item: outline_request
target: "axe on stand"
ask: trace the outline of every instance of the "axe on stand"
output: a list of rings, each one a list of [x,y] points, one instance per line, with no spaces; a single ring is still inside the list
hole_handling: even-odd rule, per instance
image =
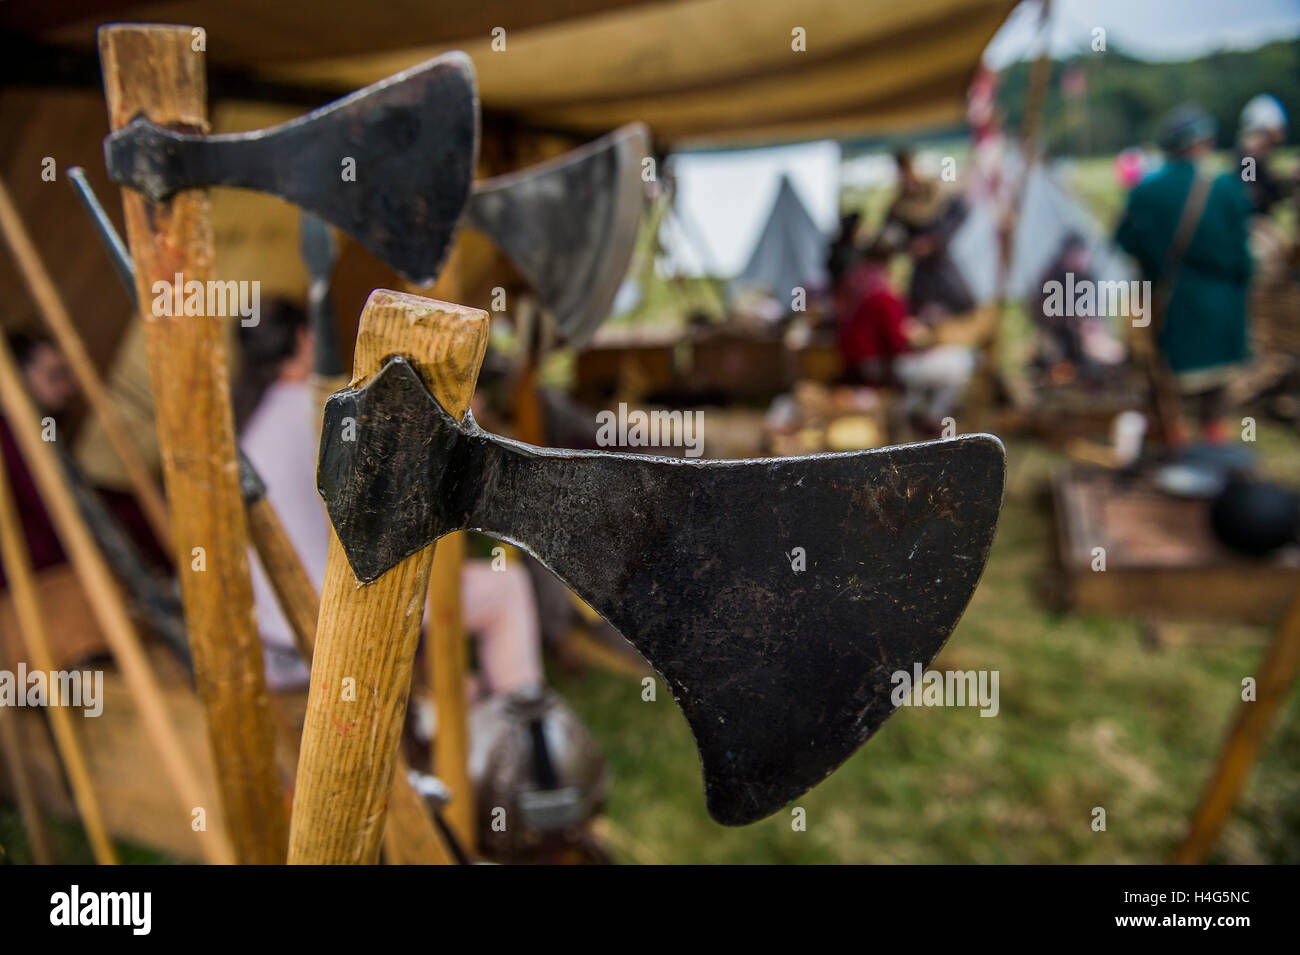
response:
[[[477,107],[468,60],[458,53],[439,57],[279,127],[247,134],[206,136],[203,56],[192,49],[189,27],[121,25],[101,28],[100,41],[112,131],[104,146],[112,179],[131,188],[123,195],[141,302],[158,281],[171,282],[176,273],[203,286],[211,277],[212,243],[203,185],[217,184],[253,187],[295,203],[343,229],[376,254],[418,281],[433,278],[466,199],[477,140]],[[243,861],[282,861],[286,828],[274,774],[271,726],[246,564],[248,526],[239,492],[223,343],[213,321],[155,320],[145,313],[155,400],[169,492],[181,503],[173,512],[190,637],[228,817]],[[191,547],[205,546],[211,570],[205,575],[190,571]],[[201,428],[193,427],[196,410],[207,417]],[[425,163],[409,163],[410,154],[425,157]]]
[[[237,451],[241,490],[252,542],[294,636],[298,652],[309,664],[313,656],[316,625],[319,612],[319,599],[314,586],[267,496],[264,483],[247,457]],[[398,756],[398,772],[389,804],[391,815],[386,832],[389,860],[415,864],[448,864],[464,860],[464,854],[436,812],[431,820],[427,801],[414,787],[417,778]],[[84,175],[74,181],[98,235],[131,302],[138,307],[134,265],[125,246],[111,224]],[[317,234],[312,240],[321,250],[332,246],[332,235],[327,245]],[[292,741],[297,752],[297,739]]]
[[[545,443],[536,374],[543,348],[531,343],[557,338],[580,348],[605,318],[631,260],[643,210],[642,163],[650,144],[645,126],[635,122],[569,152],[525,168],[475,182],[462,221],[492,242],[524,277],[543,308],[526,301],[528,320],[519,325],[521,341],[526,342],[516,391],[517,431],[521,439],[537,444]],[[473,791],[468,772],[469,741],[464,690],[468,665],[460,602],[460,586],[465,550],[463,536],[453,533],[436,550],[430,581],[430,614],[426,650],[429,678],[436,702],[438,733],[434,742],[434,769],[448,782],[455,797],[446,815],[462,842],[472,847],[475,836]],[[325,398],[345,383],[329,289],[337,251],[329,226],[313,214],[303,212],[301,251],[310,276],[308,305],[315,336],[315,379]],[[473,286],[462,261],[464,246],[452,247],[434,290],[435,297],[465,303]],[[534,336],[544,321],[553,334]]]

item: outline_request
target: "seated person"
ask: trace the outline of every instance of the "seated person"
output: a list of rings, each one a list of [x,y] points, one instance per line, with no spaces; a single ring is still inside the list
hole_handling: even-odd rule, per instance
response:
[[[37,570],[66,563],[67,559],[42,501],[36,484],[23,458],[8,422],[0,415],[0,450],[16,506],[21,519],[33,569]],[[7,336],[9,346],[22,374],[24,384],[40,414],[54,419],[57,429],[61,417],[70,407],[77,393],[76,384],[66,360],[54,344],[46,337],[13,331]],[[0,589],[7,589],[6,577],[0,568]]]
[[[915,427],[925,434],[936,435],[942,431],[943,418],[953,415],[976,365],[973,349],[959,345],[928,346],[932,332],[908,317],[906,306],[894,288],[888,273],[889,252],[885,244],[873,243],[841,284],[837,306],[838,317],[837,344],[850,379],[873,386],[901,385],[903,391],[904,407]]]
[[[239,327],[241,363],[232,398],[241,448],[262,478],[270,501],[318,592],[324,581],[330,532],[328,517],[316,487],[320,411],[311,381],[313,337],[303,310],[283,300],[264,309],[259,324]],[[484,688],[493,694],[540,687],[543,681],[537,614],[529,577],[521,562],[512,560],[501,572],[492,569],[491,561],[466,561],[462,582],[462,609],[465,628],[477,636]],[[310,663],[299,658],[290,624],[282,612],[270,581],[254,553],[250,557],[257,616],[263,642],[267,686],[276,691],[305,688],[310,678]]]

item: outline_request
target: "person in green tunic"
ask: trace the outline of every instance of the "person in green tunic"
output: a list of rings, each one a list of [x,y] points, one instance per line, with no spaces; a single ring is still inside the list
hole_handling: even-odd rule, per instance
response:
[[[1162,315],[1154,314],[1159,351],[1183,395],[1194,399],[1205,438],[1214,442],[1227,439],[1223,386],[1248,358],[1247,296],[1251,264],[1246,238],[1252,206],[1237,174],[1224,174],[1209,180],[1199,166],[1213,145],[1215,122],[1197,106],[1183,106],[1173,111],[1162,123],[1161,146],[1166,155],[1166,164],[1134,187],[1116,233],[1116,243],[1137,260],[1144,277],[1152,283],[1152,300],[1166,302]],[[1181,257],[1174,243],[1186,210],[1187,222],[1180,237]],[[1197,216],[1193,183],[1204,202]]]

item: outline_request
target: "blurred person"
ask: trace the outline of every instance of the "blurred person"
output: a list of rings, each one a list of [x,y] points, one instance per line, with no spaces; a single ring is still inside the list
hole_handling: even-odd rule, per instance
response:
[[[312,384],[313,336],[303,311],[288,301],[275,300],[265,309],[258,325],[239,327],[240,369],[232,397],[241,448],[261,477],[269,500],[318,593],[324,581],[330,532],[327,513],[317,490],[316,473],[320,436],[313,424],[321,419]],[[489,561],[466,561],[462,582],[463,623],[477,637],[483,684],[493,693],[533,689],[542,685],[540,641],[535,603],[527,572],[516,563],[496,572]],[[310,678],[310,663],[299,658],[290,625],[281,609],[269,579],[255,553],[249,556],[257,616],[263,643],[266,681],[273,691],[305,688]]]
[[[858,255],[856,243],[856,237],[861,219],[861,213],[854,211],[841,216],[838,233],[829,246],[827,257],[827,271],[832,292],[838,288],[841,281],[853,265]]]
[[[7,336],[8,345],[22,374],[22,380],[39,413],[54,420],[56,432],[77,395],[76,383],[67,361],[51,340],[43,336],[24,332],[10,332]],[[29,470],[6,419],[0,414],[0,452],[18,512],[34,570],[65,564],[67,559],[41,498],[38,487]],[[7,581],[0,567],[0,589],[7,588]]]
[[[1215,443],[1227,439],[1225,385],[1248,358],[1247,291],[1252,266],[1247,246],[1247,227],[1252,208],[1237,171],[1211,178],[1199,167],[1210,152],[1215,134],[1214,121],[1199,106],[1187,105],[1175,109],[1162,121],[1161,144],[1167,160],[1163,167],[1139,183],[1131,193],[1116,234],[1116,243],[1137,260],[1144,277],[1152,283],[1151,325],[1158,351],[1186,402],[1192,404],[1205,438]],[[1171,439],[1180,443],[1188,436],[1179,433]]]
[[[837,345],[851,380],[877,387],[902,385],[904,408],[914,425],[924,433],[939,434],[943,419],[955,411],[975,368],[974,350],[960,345],[925,346],[930,329],[908,317],[907,306],[895,291],[887,269],[891,252],[886,244],[875,241],[842,282],[837,306],[838,318]]]
[[[1123,188],[1127,191],[1135,187],[1147,174],[1151,166],[1151,162],[1143,148],[1134,146],[1127,148],[1120,152],[1114,161],[1113,167],[1116,179]]]
[[[1262,94],[1251,99],[1242,110],[1239,121],[1237,163],[1237,168],[1255,213],[1265,217],[1281,202],[1295,192],[1295,182],[1283,180],[1274,174],[1271,164],[1276,148],[1285,141],[1288,119],[1285,109],[1274,96]]]
[[[1048,306],[1053,284],[1059,288],[1076,287],[1085,282],[1095,282],[1092,260],[1083,236],[1072,231],[1063,239],[1057,254],[1041,276],[1030,312],[1038,331],[1034,362],[1055,381],[1069,381],[1077,377],[1094,381],[1104,368],[1118,364],[1123,359],[1123,346],[1112,337],[1104,318],[1053,313]]]
[[[933,324],[942,318],[971,311],[976,304],[960,272],[948,253],[949,242],[966,217],[967,208],[960,196],[949,194],[936,179],[920,177],[916,169],[913,155],[907,148],[895,151],[899,182],[898,192],[887,213],[878,239],[911,257],[913,266],[908,295],[908,311],[926,324]]]

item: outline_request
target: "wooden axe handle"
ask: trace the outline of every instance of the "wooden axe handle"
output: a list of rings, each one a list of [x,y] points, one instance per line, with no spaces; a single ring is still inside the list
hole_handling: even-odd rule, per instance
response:
[[[34,862],[39,865],[53,865],[55,861],[41,809],[26,757],[24,743],[16,712],[8,706],[0,706],[0,750],[6,763]],[[0,653],[0,666],[8,667],[8,660]]]
[[[378,856],[398,752],[434,549],[431,545],[408,557],[370,585],[361,585],[354,575],[335,533],[331,534],[290,830],[289,863],[373,863]],[[447,412],[459,418],[466,413],[487,344],[488,317],[485,312],[386,290],[374,291],[361,316],[354,359],[353,387],[364,385],[393,354],[407,356]]]
[[[315,633],[319,612],[319,600],[313,584],[269,500],[262,497],[248,505],[250,530],[254,545],[294,636],[295,644],[303,659],[310,662],[314,657]],[[390,811],[385,841],[389,848],[390,861],[403,864],[453,864],[457,862],[407,778],[407,766],[399,755],[389,807]]]
[[[19,623],[20,635],[33,667],[48,673],[57,669],[40,609],[31,559],[4,463],[0,461],[0,564],[5,570]],[[115,850],[108,836],[83,749],[68,707],[52,706],[46,710],[56,746],[95,859],[100,865],[114,865],[118,862]]]
[[[152,389],[167,492],[172,504],[172,530],[198,689],[206,710],[210,742],[228,826],[241,863],[283,863],[287,841],[287,819],[274,759],[274,733],[248,567],[249,536],[237,469],[226,342],[217,316],[153,316],[154,283],[199,282],[204,289],[214,277],[213,237],[206,190],[184,190],[165,202],[153,203],[129,188],[123,194],[128,241],[136,268],[137,294],[145,326]],[[109,25],[98,32],[111,130],[119,129],[141,114],[161,126],[207,130],[204,59],[193,47],[192,28],[160,25]]]

